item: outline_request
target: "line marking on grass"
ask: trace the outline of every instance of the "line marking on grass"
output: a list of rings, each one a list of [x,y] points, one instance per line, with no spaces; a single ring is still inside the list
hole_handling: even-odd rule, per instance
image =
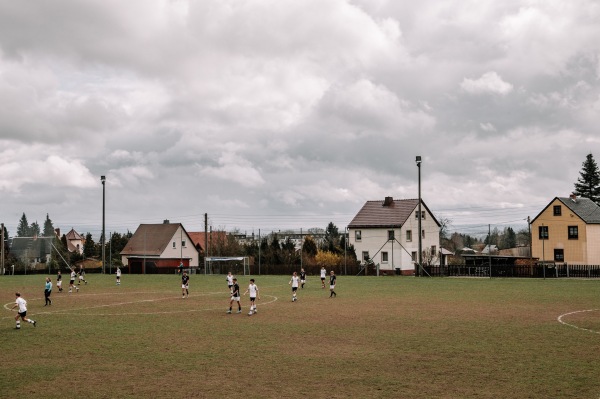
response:
[[[33,313],[30,315],[60,315],[65,314],[70,315],[74,312],[77,312],[77,316],[106,316],[143,315],[166,314],[186,313],[221,310],[225,308],[224,305],[217,308],[199,309],[176,310],[164,311],[142,312],[103,313],[78,313],[81,311],[106,308],[118,306],[131,305],[142,303],[165,301],[165,300],[182,301],[181,296],[169,296],[169,297],[123,302],[108,304],[103,304],[91,307],[63,309]],[[270,295],[263,295],[263,297],[273,298],[267,302],[261,301],[260,304],[263,305],[272,304],[278,300],[278,297]],[[198,297],[212,295],[222,295],[224,292],[215,292],[211,293],[206,293],[191,295],[189,297]],[[12,302],[4,305],[4,309],[11,310],[6,306],[15,304]],[[0,320],[14,318],[14,316],[2,317]],[[79,295],[80,298],[85,295]],[[32,300],[42,299],[36,298]],[[107,294],[112,296],[112,293]]]
[[[564,325],[580,330],[586,331],[597,334],[600,334],[600,331],[598,331],[581,327],[568,323],[563,320],[563,316],[564,317],[571,315],[580,313],[591,312],[600,311],[600,309],[590,309],[586,310],[575,311],[567,313],[561,315],[557,317],[558,322]]]

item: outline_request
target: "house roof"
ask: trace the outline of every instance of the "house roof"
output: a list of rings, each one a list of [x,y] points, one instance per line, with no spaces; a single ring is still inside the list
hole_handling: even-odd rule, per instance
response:
[[[207,234],[208,236],[209,245],[211,245],[211,240],[226,240],[226,232],[222,231],[214,231],[209,233],[201,232],[189,232],[188,234],[190,238],[196,247],[205,252],[205,241]]]
[[[66,239],[69,240],[85,240],[83,236],[82,236],[78,233],[72,228],[66,235]]]
[[[45,255],[43,256],[50,254],[52,250],[52,242],[55,237],[13,237],[10,250],[12,254],[19,258],[24,256]]]
[[[181,227],[186,237],[190,238],[184,227],[179,223],[165,223],[161,224],[140,224],[138,228],[128,242],[125,247],[121,252],[121,255],[135,255],[158,256],[162,254],[179,228]]]
[[[418,206],[419,199],[410,199],[394,200],[388,196],[384,201],[367,201],[353,219],[348,226],[350,228],[378,228],[401,227],[413,213]],[[422,206],[431,216],[438,226],[440,225],[423,201],[421,201]]]
[[[569,197],[556,197],[532,220],[532,224],[554,201],[558,200],[587,224],[600,224],[600,207],[593,201],[587,198],[579,197],[575,198]]]

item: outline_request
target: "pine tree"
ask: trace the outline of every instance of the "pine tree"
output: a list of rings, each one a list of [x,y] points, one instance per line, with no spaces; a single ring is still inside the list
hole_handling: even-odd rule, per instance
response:
[[[54,236],[55,232],[54,229],[53,224],[48,214],[47,215],[46,219],[44,223],[43,234],[44,237],[50,237]]]
[[[582,169],[580,172],[580,176],[575,184],[575,189],[574,194],[591,200],[600,205],[600,170],[591,153],[587,155],[586,159],[582,164]]]
[[[28,237],[30,232],[30,227],[26,216],[24,212],[19,222],[17,229],[17,237]]]

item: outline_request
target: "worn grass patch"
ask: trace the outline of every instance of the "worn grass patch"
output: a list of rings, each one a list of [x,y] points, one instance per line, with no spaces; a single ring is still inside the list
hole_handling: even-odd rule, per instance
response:
[[[81,286],[80,293],[52,292],[53,306],[43,307],[44,276],[0,276],[0,285],[0,383],[0,397],[26,396],[52,398],[76,397],[99,398],[247,397],[387,398],[600,398],[598,374],[600,367],[600,281],[568,280],[440,279],[397,277],[338,277],[337,298],[329,299],[329,289],[322,289],[317,278],[309,279],[306,288],[299,290],[299,301],[293,304],[287,276],[256,276],[261,292],[257,315],[247,316],[248,296],[242,297],[243,314],[226,314],[229,298],[224,276],[191,276],[190,297],[182,300],[179,277],[173,275],[123,276],[122,286],[115,286],[114,276],[88,274],[90,284]],[[14,291],[20,291],[29,304],[28,315],[39,322],[37,328],[25,323],[20,331],[14,330],[14,313],[7,310],[14,304]],[[250,277],[240,277],[243,293]]]

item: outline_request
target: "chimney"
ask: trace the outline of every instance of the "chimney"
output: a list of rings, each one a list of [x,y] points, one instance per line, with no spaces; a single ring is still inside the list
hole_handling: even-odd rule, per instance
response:
[[[571,193],[570,195],[570,199],[574,202],[577,203],[577,197],[575,193]]]
[[[393,198],[394,197],[388,196],[384,198],[383,206],[393,206],[394,203]]]
[[[170,224],[170,221],[167,219],[166,218],[163,222],[163,224]]]

